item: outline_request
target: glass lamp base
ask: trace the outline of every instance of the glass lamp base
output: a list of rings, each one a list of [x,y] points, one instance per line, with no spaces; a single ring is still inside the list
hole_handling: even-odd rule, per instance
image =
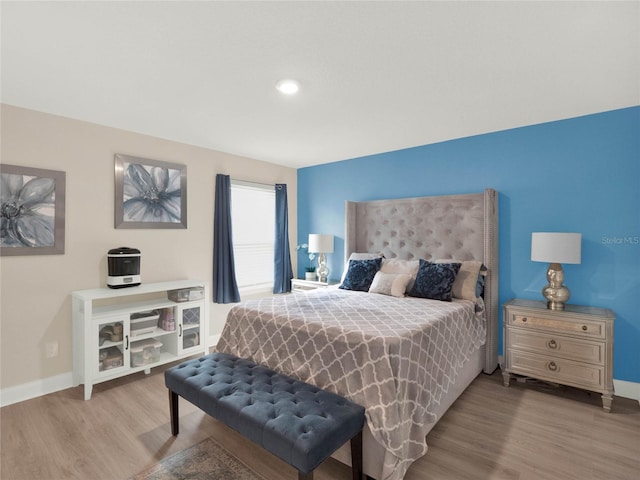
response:
[[[327,261],[325,253],[318,253],[318,260],[317,277],[319,282],[328,283],[329,268],[327,266]]]

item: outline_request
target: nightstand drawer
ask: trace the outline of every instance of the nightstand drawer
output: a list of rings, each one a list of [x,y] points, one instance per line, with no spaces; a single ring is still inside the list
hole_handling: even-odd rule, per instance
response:
[[[604,391],[604,379],[605,371],[604,366],[591,365],[558,358],[513,350],[507,353],[509,358],[508,362],[510,366],[509,371],[513,373],[526,375],[545,380],[582,388],[599,391]]]
[[[604,365],[604,361],[606,349],[604,342],[591,341],[557,335],[546,333],[541,333],[518,328],[512,328],[507,332],[510,337],[509,344],[511,348],[536,353],[555,356],[580,362],[586,362],[600,365]]]
[[[518,312],[512,315],[508,322],[512,325],[525,328],[549,330],[565,333],[577,334],[585,337],[605,339],[605,326],[604,322],[591,321],[585,320],[574,321],[562,318],[555,318],[550,315],[545,317],[525,314],[527,313]]]

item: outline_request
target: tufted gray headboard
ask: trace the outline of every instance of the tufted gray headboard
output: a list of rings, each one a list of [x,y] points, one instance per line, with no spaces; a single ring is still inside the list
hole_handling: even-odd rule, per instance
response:
[[[345,260],[354,252],[382,252],[386,258],[414,259],[423,258],[427,260],[438,259],[481,260],[488,269],[485,281],[484,299],[487,322],[487,341],[485,347],[485,373],[492,373],[498,365],[498,195],[494,189],[486,189],[483,193],[421,197],[361,202],[346,202],[345,249]]]

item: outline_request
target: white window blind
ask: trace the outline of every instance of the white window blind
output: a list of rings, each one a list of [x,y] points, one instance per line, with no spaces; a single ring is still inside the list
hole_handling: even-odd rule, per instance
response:
[[[231,206],[232,228],[236,279],[239,289],[272,289],[274,280],[275,207],[275,188],[271,186],[231,180]]]

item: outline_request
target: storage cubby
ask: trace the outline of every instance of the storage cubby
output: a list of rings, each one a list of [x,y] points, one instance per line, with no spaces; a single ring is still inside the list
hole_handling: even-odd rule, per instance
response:
[[[91,396],[93,385],[102,382],[140,371],[150,372],[152,367],[178,360],[189,356],[207,353],[206,338],[208,315],[208,285],[204,282],[184,280],[143,285],[119,289],[102,288],[72,292],[73,312],[73,338],[74,348],[73,385],[84,384],[84,397],[87,401]]]

